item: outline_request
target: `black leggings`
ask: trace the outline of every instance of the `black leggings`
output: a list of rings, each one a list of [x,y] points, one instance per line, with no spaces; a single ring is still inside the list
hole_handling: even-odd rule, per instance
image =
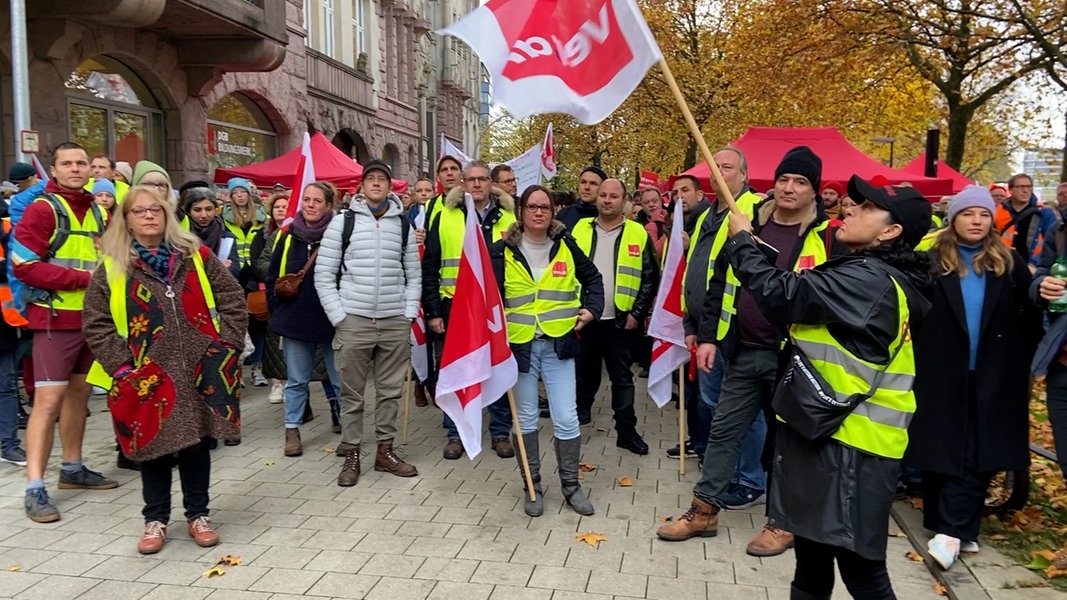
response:
[[[173,478],[172,468],[177,463],[182,490],[186,521],[208,514],[211,457],[208,445],[203,441],[172,454],[155,459],[143,461],[141,467],[144,507],[142,512],[146,522],[157,521],[167,524],[170,520],[171,506],[171,489]]]
[[[884,560],[874,560],[866,559],[849,550],[817,542],[797,536],[795,540],[796,568],[792,584],[795,589],[817,598],[830,598],[833,590],[835,577],[834,570],[835,559],[840,570],[842,579],[848,591],[855,600],[895,600],[896,597],[892,589]]]

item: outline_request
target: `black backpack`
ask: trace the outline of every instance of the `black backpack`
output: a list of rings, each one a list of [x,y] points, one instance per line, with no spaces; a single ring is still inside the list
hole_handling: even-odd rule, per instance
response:
[[[344,256],[351,241],[351,236],[354,230],[354,225],[355,213],[350,209],[346,209],[341,213],[344,220],[342,232],[342,239],[340,263],[340,267],[336,274],[336,283],[339,288],[342,275],[347,269],[344,260]],[[409,237],[410,223],[406,216],[402,212],[399,216],[402,224],[402,256],[406,249]],[[402,269],[404,264],[402,259],[401,261]]]

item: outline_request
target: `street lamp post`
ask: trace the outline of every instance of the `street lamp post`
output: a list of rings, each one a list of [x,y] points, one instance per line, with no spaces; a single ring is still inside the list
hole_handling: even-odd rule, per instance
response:
[[[880,143],[889,144],[889,158],[888,165],[891,169],[893,167],[894,159],[894,146],[896,139],[892,137],[879,136],[871,138],[871,141],[875,143]]]

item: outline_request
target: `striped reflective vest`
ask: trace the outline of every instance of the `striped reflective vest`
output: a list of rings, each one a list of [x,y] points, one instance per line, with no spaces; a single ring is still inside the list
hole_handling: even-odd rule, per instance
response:
[[[254,224],[248,229],[247,233],[240,227],[224,219],[223,222],[227,229],[235,235],[235,247],[237,251],[238,259],[242,268],[251,264],[251,243],[257,231],[263,227],[263,224]]]
[[[548,336],[555,338],[564,336],[574,328],[580,306],[579,291],[574,258],[566,243],[560,239],[556,252],[539,280],[535,282],[530,271],[516,257],[512,248],[505,245],[504,296],[505,313],[509,342],[515,344],[527,343],[533,340],[538,329]]]
[[[453,298],[455,291],[456,279],[458,275],[463,243],[466,230],[466,212],[457,207],[446,207],[440,202],[440,208],[437,212],[436,226],[440,245],[440,266],[439,271],[440,281],[439,288],[440,298]],[[492,234],[492,242],[503,238],[507,230],[516,220],[514,214],[507,210],[500,208],[501,218],[493,225]]]
[[[727,224],[725,220],[716,231],[710,250],[705,288],[710,284],[714,274],[715,262],[721,251],[729,234]],[[716,204],[712,204],[710,208],[702,213],[698,218],[695,224],[686,256],[685,267],[687,271],[692,260],[705,219],[716,210]],[[736,198],[735,202],[744,214],[752,221],[755,217],[755,208],[763,200],[751,190],[747,190]],[[686,311],[685,296],[683,291],[682,298],[682,309]]]
[[[802,270],[812,268],[823,263],[828,259],[831,247],[831,242],[828,237],[829,221],[824,221],[807,232],[803,241],[799,255],[792,269],[798,272]],[[736,314],[736,297],[740,284],[731,266],[727,271],[725,286],[716,336],[719,341],[725,338],[731,326],[733,318]]]
[[[618,239],[615,263],[615,286],[613,300],[618,311],[626,312],[632,309],[640,287],[644,254],[649,238],[647,230],[635,221],[627,220],[623,222],[623,229]],[[581,219],[577,222],[572,230],[572,235],[580,248],[587,256],[592,257],[593,240],[596,234],[595,218],[590,217]]]
[[[128,276],[125,272],[114,268],[112,258],[104,256],[102,264],[108,279],[109,293],[109,305],[112,318],[115,324],[117,335],[125,341],[128,337],[127,293],[126,289]],[[204,294],[207,307],[211,316],[213,326],[216,332],[220,331],[220,321],[212,289],[205,270],[203,259],[198,251],[193,253],[192,257],[199,284]],[[94,361],[86,377],[88,383],[106,390],[110,390],[113,383],[112,375],[107,372],[100,363]]]
[[[846,445],[871,454],[890,459],[901,459],[908,444],[907,428],[917,406],[912,388],[915,376],[914,355],[909,323],[910,315],[906,296],[900,285],[893,279],[898,302],[898,322],[897,335],[889,347],[892,358],[886,367],[860,359],[846,349],[830,334],[825,325],[794,325],[789,329],[793,343],[807,355],[813,366],[831,387],[835,396],[843,401],[853,394],[867,394],[878,371],[886,370],[877,388],[870,398],[858,404],[831,437]]]
[[[92,272],[101,258],[96,243],[104,231],[106,216],[94,202],[80,223],[63,196],[50,193],[47,197],[39,197],[33,201],[48,203],[56,216],[56,228],[49,239],[51,256],[41,258],[50,264]],[[54,310],[82,311],[85,289],[77,289],[48,294],[49,301],[38,300],[32,303]],[[54,243],[59,235],[66,237],[57,248]],[[59,211],[63,211],[65,214],[61,219]],[[68,224],[63,232],[64,221]]]

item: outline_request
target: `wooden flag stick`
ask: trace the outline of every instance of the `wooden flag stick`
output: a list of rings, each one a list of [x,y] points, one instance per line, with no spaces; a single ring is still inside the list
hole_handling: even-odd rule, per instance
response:
[[[686,428],[685,405],[685,397],[686,365],[684,364],[679,367],[679,463],[679,474],[685,476],[685,467],[686,455],[685,448]]]
[[[709,148],[688,106],[687,102],[678,85],[665,59],[659,60],[659,66],[679,106],[693,136],[697,143],[703,157],[709,166],[719,192],[719,196],[725,200],[731,210],[742,217],[744,213],[738,207],[732,194],[725,182]]]
[[[403,414],[402,433],[402,444],[406,445],[408,441],[408,429],[410,409],[410,403],[412,376],[412,368],[407,364],[407,374],[404,386]]]
[[[528,461],[526,449],[519,420],[513,391],[510,388],[507,393],[508,399],[513,421],[513,426],[518,447],[519,455],[528,494],[531,502],[536,502],[536,493],[533,486],[532,475]]]

